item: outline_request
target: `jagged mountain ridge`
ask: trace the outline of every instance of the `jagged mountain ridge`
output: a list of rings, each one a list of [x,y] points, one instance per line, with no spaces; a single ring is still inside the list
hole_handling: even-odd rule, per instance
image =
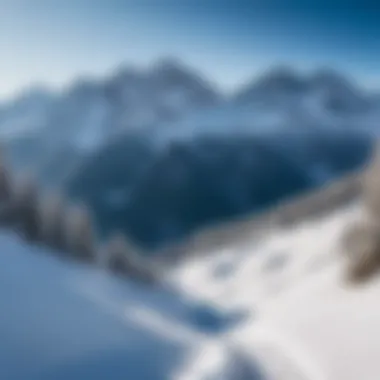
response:
[[[94,151],[113,138],[128,131],[145,127],[154,127],[157,123],[174,122],[190,111],[209,107],[221,101],[217,90],[198,74],[180,63],[169,60],[163,60],[145,70],[125,67],[105,79],[97,79],[83,78],[76,81],[63,92],[52,95],[40,89],[31,90],[19,98],[0,106],[0,138],[7,143],[10,161],[14,168],[18,170],[32,168],[44,182],[47,173],[55,172],[58,184],[72,168],[80,164],[83,156]],[[71,163],[62,162],[62,174],[58,173],[56,165],[50,162],[56,162],[58,156],[69,155]]]
[[[170,60],[163,60],[145,70],[139,70],[128,66],[121,68],[110,76],[103,79],[81,78],[76,81],[64,91],[55,95],[49,109],[45,109],[45,119],[41,119],[39,127],[44,138],[64,142],[68,139],[84,148],[88,145],[97,145],[97,139],[105,139],[121,131],[139,127],[151,126],[161,122],[177,120],[187,112],[216,104],[220,96],[217,90],[203,78],[192,70],[181,64]],[[47,96],[42,96],[39,89],[34,91],[30,90],[28,96],[24,96],[2,107],[0,114],[0,132],[6,135],[3,125],[13,121],[8,119],[8,112],[23,114],[26,118],[31,119],[31,125],[24,130],[32,130],[36,123],[29,112],[36,108],[42,108],[47,102]]]
[[[275,105],[275,101],[284,101],[288,98],[294,98],[311,95],[325,95],[326,107],[336,111],[353,112],[362,110],[366,111],[365,104],[369,109],[371,96],[362,89],[352,78],[346,77],[336,70],[325,68],[318,69],[308,75],[300,73],[290,67],[283,66],[279,66],[265,72],[258,80],[254,80],[235,95],[235,101],[244,103],[251,102],[268,102],[272,101],[272,105]],[[342,107],[334,106],[334,101],[341,103]]]
[[[0,135],[2,140],[8,143],[11,161],[16,169],[25,168],[32,161],[38,174],[52,170],[49,166],[55,155],[70,150],[78,156],[78,164],[82,155],[95,150],[111,139],[118,135],[137,128],[155,127],[157,123],[175,122],[187,113],[214,105],[220,101],[220,96],[217,90],[197,73],[183,65],[169,60],[163,60],[145,70],[125,67],[108,77],[102,79],[80,78],[64,91],[50,96],[40,89],[32,90],[18,98],[0,106]],[[20,145],[31,154],[20,153]]]
[[[260,126],[260,114],[270,111],[281,113],[285,125],[285,117],[297,122],[297,116],[309,112],[311,117],[316,123],[327,122],[327,119],[346,118],[355,115],[362,117],[377,111],[376,97],[366,92],[350,78],[348,79],[338,72],[330,69],[321,69],[304,76],[288,67],[276,67],[266,71],[230,96],[225,96],[203,76],[176,60],[165,59],[144,70],[126,66],[121,68],[114,74],[104,79],[81,78],[76,81],[63,93],[51,95],[38,89],[0,107],[0,133],[5,135],[13,122],[12,115],[17,114],[29,125],[12,129],[31,131],[35,129],[43,129],[50,139],[65,141],[69,139],[83,147],[89,148],[115,133],[137,127],[159,126],[163,128],[175,124],[178,128],[183,125],[193,124],[193,128],[211,127],[216,122],[223,123],[223,118],[230,114],[229,123],[240,125],[243,121],[254,129]],[[33,112],[41,115],[36,121]]]

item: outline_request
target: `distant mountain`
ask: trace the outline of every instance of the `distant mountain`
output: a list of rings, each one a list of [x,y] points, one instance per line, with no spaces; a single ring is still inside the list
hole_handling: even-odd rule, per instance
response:
[[[22,144],[25,148],[28,140],[32,146],[25,149],[32,152],[38,144],[38,155],[50,160],[55,152],[65,150],[69,147],[80,152],[91,152],[117,135],[136,129],[147,127],[153,127],[162,123],[173,123],[184,117],[188,113],[214,106],[220,101],[220,96],[216,89],[199,75],[181,63],[173,60],[163,60],[145,70],[139,70],[132,68],[121,68],[112,76],[99,80],[81,78],[62,93],[53,95],[39,91],[32,91],[9,103],[0,106],[0,139],[10,142],[10,150]],[[17,160],[16,168],[22,165],[23,154]],[[10,157],[14,158],[19,150],[10,153]],[[23,165],[30,165],[29,155]]]
[[[77,81],[63,93],[56,96],[56,102],[52,103],[48,95],[32,92],[28,96],[24,95],[9,106],[7,112],[3,111],[0,126],[1,131],[4,123],[10,122],[7,118],[17,112],[25,114],[26,110],[43,108],[45,119],[39,120],[40,126],[44,128],[58,139],[76,137],[78,144],[93,140],[103,132],[105,138],[114,132],[130,128],[155,125],[161,122],[175,121],[190,111],[215,105],[221,97],[214,87],[199,75],[181,63],[173,60],[163,60],[145,70],[138,70],[132,67],[122,67],[114,74],[102,80],[97,80],[89,78],[82,78]],[[50,108],[41,105],[51,104]]]
[[[331,128],[336,128],[342,125],[347,126],[351,118],[357,118],[365,123],[368,121],[368,117],[375,117],[379,111],[380,103],[374,101],[370,94],[361,89],[354,81],[347,78],[337,71],[325,68],[320,69],[307,75],[302,75],[298,72],[288,67],[276,67],[263,74],[259,79],[252,82],[236,94],[234,100],[235,104],[244,105],[269,112],[280,112],[283,117],[283,125],[290,123],[309,126],[313,121]]]
[[[196,136],[213,133],[218,134],[248,134],[261,135],[285,132],[323,130],[332,132],[337,130],[354,131],[373,135],[379,134],[378,120],[380,116],[380,101],[378,96],[364,90],[352,79],[332,69],[322,68],[306,74],[297,71],[289,67],[281,66],[270,69],[247,84],[234,94],[215,106],[199,112],[194,112],[176,123],[174,128],[167,128],[159,125],[160,136],[182,137],[188,139]]]
[[[65,93],[51,114],[47,134],[50,140],[61,143],[65,141],[72,143],[80,149],[92,149],[116,135],[136,128],[149,127],[162,123],[168,123],[177,121],[188,113],[217,104],[219,97],[218,93],[202,78],[177,62],[167,61],[162,61],[148,70],[142,72],[132,68],[122,68],[114,75],[102,81],[83,80],[77,83]]]
[[[144,70],[126,66],[120,68],[112,75],[103,79],[85,78],[78,79],[64,93],[52,94],[45,90],[36,89],[7,104],[0,105],[0,136],[6,139],[24,138],[25,133],[37,135],[47,149],[53,152],[64,145],[69,145],[80,151],[92,151],[113,137],[137,129],[154,129],[158,139],[163,140],[181,135],[188,138],[200,134],[226,131],[257,133],[286,129],[310,129],[317,125],[323,129],[357,127],[367,132],[377,130],[374,122],[380,115],[380,103],[377,97],[365,92],[354,81],[331,69],[320,69],[306,76],[287,66],[274,67],[250,82],[235,94],[229,97],[224,96],[205,78],[179,61],[171,59],[164,59]]]
[[[219,100],[220,96],[211,84],[196,73],[177,62],[169,60],[164,60],[153,66],[151,70],[145,73],[135,72],[130,69],[120,70],[117,74],[104,84],[104,90],[106,95],[118,109],[119,127],[148,126],[163,122],[173,122],[177,121],[189,112],[216,105]]]
[[[308,89],[308,83],[299,73],[290,67],[280,66],[281,67],[276,67],[265,72],[259,78],[255,79],[238,92],[234,99],[238,103],[253,103],[257,102],[261,104],[271,101],[274,103],[275,101],[285,97],[287,99],[292,96],[299,96],[304,94]]]
[[[236,102],[246,102],[259,101],[264,99],[269,100],[274,100],[283,97],[288,98],[292,96],[297,97],[319,92],[323,92],[327,95],[334,95],[337,97],[344,97],[353,96],[358,102],[363,101],[366,97],[365,93],[361,90],[359,85],[336,70],[325,68],[318,69],[306,75],[301,73],[290,67],[282,66],[277,66],[265,72],[260,76],[252,81],[238,92],[235,97]]]
[[[120,68],[112,75],[102,79],[86,78],[77,79],[64,93],[52,94],[45,90],[36,89],[7,104],[0,105],[0,136],[12,138],[28,133],[36,133],[49,147],[68,144],[79,150],[93,150],[114,136],[133,129],[158,128],[163,135],[190,134],[213,132],[238,126],[252,133],[275,129],[294,128],[309,128],[314,124],[330,128],[347,127],[354,121],[358,127],[364,130],[374,130],[373,121],[378,119],[380,112],[380,103],[377,96],[367,93],[351,79],[334,70],[323,68],[306,75],[286,66],[274,67],[256,78],[230,97],[222,96],[215,86],[202,76],[179,61],[171,59],[164,59],[144,70],[126,66]]]

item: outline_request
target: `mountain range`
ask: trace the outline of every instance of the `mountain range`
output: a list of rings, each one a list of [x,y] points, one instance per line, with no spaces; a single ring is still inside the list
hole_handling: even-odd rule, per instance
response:
[[[177,60],[165,59],[145,69],[125,66],[106,78],[80,78],[60,93],[39,88],[23,93],[20,97],[0,105],[0,136],[5,145],[9,160],[16,172],[33,171],[43,186],[58,189],[86,202],[94,209],[101,233],[118,228],[131,235],[140,243],[152,247],[180,238],[207,223],[213,223],[266,207],[296,193],[315,187],[365,163],[378,130],[377,121],[380,115],[379,95],[364,90],[352,79],[335,70],[323,68],[305,75],[283,65],[269,69],[230,95],[226,95],[202,75]]]
[[[92,150],[121,133],[126,133],[136,129],[157,129],[161,137],[169,135],[178,137],[190,131],[192,136],[197,132],[213,133],[215,128],[220,132],[222,128],[236,132],[237,128],[247,129],[251,132],[269,131],[276,127],[306,128],[305,124],[322,127],[339,126],[346,128],[360,125],[363,130],[372,127],[380,111],[379,94],[367,92],[351,79],[332,69],[323,68],[305,75],[285,66],[277,66],[264,72],[233,93],[226,95],[214,84],[196,71],[173,59],[164,59],[145,69],[128,66],[122,67],[106,78],[80,78],[61,92],[54,92],[41,88],[30,89],[17,98],[0,105],[0,137],[8,141],[35,135],[53,145],[69,144],[81,150]]]

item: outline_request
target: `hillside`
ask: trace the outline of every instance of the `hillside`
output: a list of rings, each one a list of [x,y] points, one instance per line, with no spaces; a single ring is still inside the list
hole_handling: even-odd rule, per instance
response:
[[[310,133],[276,134],[268,136],[213,135],[195,138],[189,141],[173,141],[163,149],[154,148],[144,139],[138,136],[130,136],[112,143],[85,161],[71,176],[66,185],[67,194],[74,199],[80,199],[86,202],[93,210],[99,226],[105,236],[114,229],[120,229],[129,235],[140,245],[150,250],[159,248],[188,237],[198,229],[225,221],[242,218],[253,212],[262,212],[271,206],[303,192],[319,188],[327,182],[340,177],[364,164],[370,155],[373,142],[370,138],[357,133],[329,132]]]
[[[372,196],[378,198],[378,183],[379,155],[366,171],[355,174],[303,199],[297,199],[259,218],[236,224],[228,224],[219,229],[211,229],[195,236],[181,252],[181,259],[173,267],[170,277],[170,282],[194,300],[206,302],[227,312],[239,311],[247,315],[246,319],[226,334],[225,338],[260,362],[268,379],[311,379],[340,380],[377,377],[380,367],[375,353],[380,348],[380,336],[378,327],[380,312],[377,301],[380,292],[379,269],[379,251],[377,211],[369,207]],[[198,357],[215,354],[218,350],[210,344]],[[212,373],[214,369],[204,360],[204,373]],[[365,235],[370,228],[376,235]],[[241,228],[245,228],[244,235],[239,234]],[[346,240],[350,236],[356,236],[355,240]]]
[[[362,210],[360,203],[354,202],[313,221],[299,223],[291,228],[281,229],[275,228],[258,238],[254,236],[218,249],[206,256],[190,257],[184,261],[173,271],[172,282],[195,300],[201,300],[227,311],[239,310],[249,315],[245,321],[226,335],[225,339],[232,342],[257,359],[265,369],[269,379],[313,379],[340,380],[364,378],[369,379],[374,378],[380,369],[376,354],[380,344],[378,324],[380,314],[377,299],[380,293],[380,284],[378,276],[367,284],[355,285],[346,280],[344,257],[346,253],[342,250],[341,237],[348,225],[361,216]],[[209,351],[203,351],[203,356],[216,351],[210,344]]]
[[[341,208],[360,198],[363,173],[362,169],[356,171],[336,180],[330,181],[317,190],[310,190],[279,203],[265,211],[248,215],[235,221],[231,221],[200,229],[183,241],[164,248],[157,253],[157,257],[169,261],[195,254],[197,256],[236,245],[240,242],[265,236],[270,231],[275,230],[290,229],[305,221],[318,219]]]
[[[202,302],[198,303],[180,293],[165,280],[165,268],[143,259],[127,238],[116,234],[105,244],[99,245],[94,234],[92,221],[89,214],[78,205],[73,205],[57,198],[51,198],[37,188],[31,179],[15,180],[2,161],[0,167],[0,263],[0,303],[2,311],[0,318],[0,375],[1,379],[24,380],[80,379],[89,377],[95,379],[120,379],[129,378],[158,380],[178,377],[177,371],[187,370],[187,363],[195,350],[213,340],[242,319],[236,313],[225,313]],[[220,346],[235,352],[234,347],[227,347],[220,341]],[[255,366],[247,362],[247,368],[257,371]]]
[[[65,380],[69,378],[79,380],[84,378],[120,380],[127,378],[160,380],[174,378],[181,368],[185,367],[194,350],[215,338],[221,330],[228,327],[228,318],[201,303],[197,303],[178,293],[175,289],[162,289],[139,284],[130,279],[120,279],[100,270],[69,261],[59,260],[54,253],[46,249],[28,244],[12,233],[1,231],[0,236],[0,303],[2,312],[0,318],[0,375],[1,379],[24,380]]]
[[[378,194],[377,174],[380,156],[375,156],[373,163],[366,169],[350,175],[317,192],[295,199],[262,216],[212,229],[199,234],[176,251],[178,260],[146,260],[142,262],[145,269],[153,270],[154,279],[142,276],[139,267],[124,267],[123,276],[104,265],[107,261],[106,252],[95,247],[90,257],[81,256],[80,251],[52,249],[50,240],[35,235],[36,241],[29,240],[36,224],[30,225],[32,209],[14,208],[23,212],[14,214],[19,225],[2,217],[3,231],[0,235],[1,300],[0,333],[3,338],[0,344],[0,376],[17,380],[81,378],[85,377],[119,379],[131,376],[138,379],[202,380],[212,378],[232,380],[298,379],[353,380],[363,376],[368,379],[380,371],[376,353],[380,347],[378,329],[379,311],[376,300],[380,291],[378,278],[366,274],[361,283],[350,276],[351,270],[364,265],[378,270],[378,250],[361,252],[356,249],[372,247],[368,239],[364,245],[344,245],[346,232],[355,223],[364,226],[376,210],[368,207]],[[117,256],[130,262],[133,246]],[[2,192],[3,207],[7,195]]]

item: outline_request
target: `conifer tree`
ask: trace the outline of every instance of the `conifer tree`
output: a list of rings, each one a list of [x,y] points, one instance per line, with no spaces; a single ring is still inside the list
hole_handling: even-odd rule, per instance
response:
[[[36,182],[31,174],[26,174],[16,184],[11,200],[13,217],[17,231],[26,239],[30,241],[35,241],[39,239],[39,231],[40,229],[38,213],[38,190]]]
[[[42,199],[40,203],[39,210],[40,235],[42,242],[48,246],[61,251],[67,249],[68,247],[65,234],[65,213],[66,211],[63,199],[59,193],[52,193]]]
[[[70,206],[66,215],[65,228],[65,235],[69,252],[72,255],[80,259],[88,261],[95,261],[95,240],[94,229],[91,216],[88,209],[85,205],[79,205]]]

